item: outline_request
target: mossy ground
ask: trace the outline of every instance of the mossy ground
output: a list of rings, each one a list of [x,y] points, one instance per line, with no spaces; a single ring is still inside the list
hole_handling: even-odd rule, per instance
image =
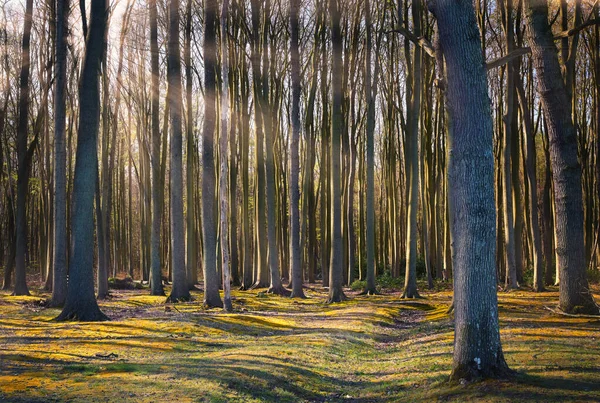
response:
[[[51,320],[61,311],[41,307],[38,303],[46,294],[24,297],[12,297],[5,293],[0,294],[0,401],[31,402],[71,401],[76,402],[109,401],[161,402],[166,401],[265,402],[429,402],[433,401],[524,402],[600,402],[600,319],[560,317],[544,307],[557,305],[557,290],[540,294],[524,291],[499,294],[502,339],[507,362],[517,373],[515,379],[454,385],[447,384],[452,358],[452,320],[445,312],[451,301],[451,293],[442,287],[434,292],[421,291],[426,299],[401,302],[399,292],[367,297],[346,290],[351,300],[338,304],[325,306],[326,290],[314,285],[306,290],[307,300],[296,300],[257,292],[234,292],[234,313],[203,309],[201,294],[194,294],[195,302],[165,306],[163,297],[150,297],[147,290],[112,291],[113,298],[99,303],[113,321],[97,323],[58,323]]]

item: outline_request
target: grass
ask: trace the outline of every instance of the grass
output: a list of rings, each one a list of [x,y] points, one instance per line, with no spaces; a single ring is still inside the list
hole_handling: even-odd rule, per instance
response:
[[[43,308],[38,303],[46,294],[14,298],[5,293],[0,294],[0,401],[17,402],[163,401],[198,402],[445,402],[600,402],[600,319],[557,317],[544,307],[557,304],[557,290],[539,294],[526,291],[499,294],[502,339],[507,363],[518,372],[514,380],[483,382],[465,385],[451,385],[446,382],[451,368],[453,335],[452,320],[445,312],[451,300],[451,293],[441,288],[433,292],[421,291],[426,298],[418,301],[401,301],[397,292],[367,297],[348,290],[351,300],[340,304],[325,306],[326,291],[314,285],[306,290],[309,299],[298,301],[271,295],[257,298],[257,292],[234,292],[234,313],[224,314],[219,310],[206,310],[201,307],[202,295],[194,293],[195,302],[168,306],[163,304],[165,298],[147,296],[147,290],[113,291],[113,299],[99,303],[113,321],[98,323],[58,323],[51,321],[60,310]]]

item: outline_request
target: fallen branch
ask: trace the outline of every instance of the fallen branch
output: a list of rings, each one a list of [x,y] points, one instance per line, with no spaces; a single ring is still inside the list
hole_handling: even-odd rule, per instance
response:
[[[577,314],[573,314],[567,313],[563,311],[554,309],[550,307],[546,306],[544,306],[544,308],[558,315],[576,318],[580,318],[595,319],[600,320],[600,315]]]

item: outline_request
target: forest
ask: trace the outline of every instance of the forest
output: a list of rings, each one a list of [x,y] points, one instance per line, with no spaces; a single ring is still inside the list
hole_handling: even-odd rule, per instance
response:
[[[437,402],[600,402],[600,96],[600,1],[592,0],[27,0],[0,1],[0,402]]]

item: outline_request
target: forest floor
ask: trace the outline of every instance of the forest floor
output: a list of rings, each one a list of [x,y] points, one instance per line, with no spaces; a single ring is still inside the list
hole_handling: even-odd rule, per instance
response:
[[[60,310],[42,308],[40,300],[49,296],[42,293],[29,297],[10,297],[7,292],[0,293],[0,402],[168,402],[436,402],[600,402],[600,319],[559,316],[545,307],[556,307],[558,296],[556,290],[538,294],[527,291],[499,292],[502,341],[507,362],[517,373],[514,379],[451,385],[447,381],[451,366],[453,333],[452,318],[445,313],[452,300],[450,290],[423,291],[424,299],[403,301],[396,291],[373,297],[359,296],[349,290],[350,301],[325,306],[325,290],[315,285],[306,290],[309,299],[298,301],[257,292],[234,292],[234,313],[202,309],[202,293],[194,293],[195,302],[165,306],[163,297],[151,297],[146,290],[112,291],[112,298],[99,304],[112,321],[99,323],[59,323],[51,321]],[[600,300],[600,287],[594,287],[596,298]]]

